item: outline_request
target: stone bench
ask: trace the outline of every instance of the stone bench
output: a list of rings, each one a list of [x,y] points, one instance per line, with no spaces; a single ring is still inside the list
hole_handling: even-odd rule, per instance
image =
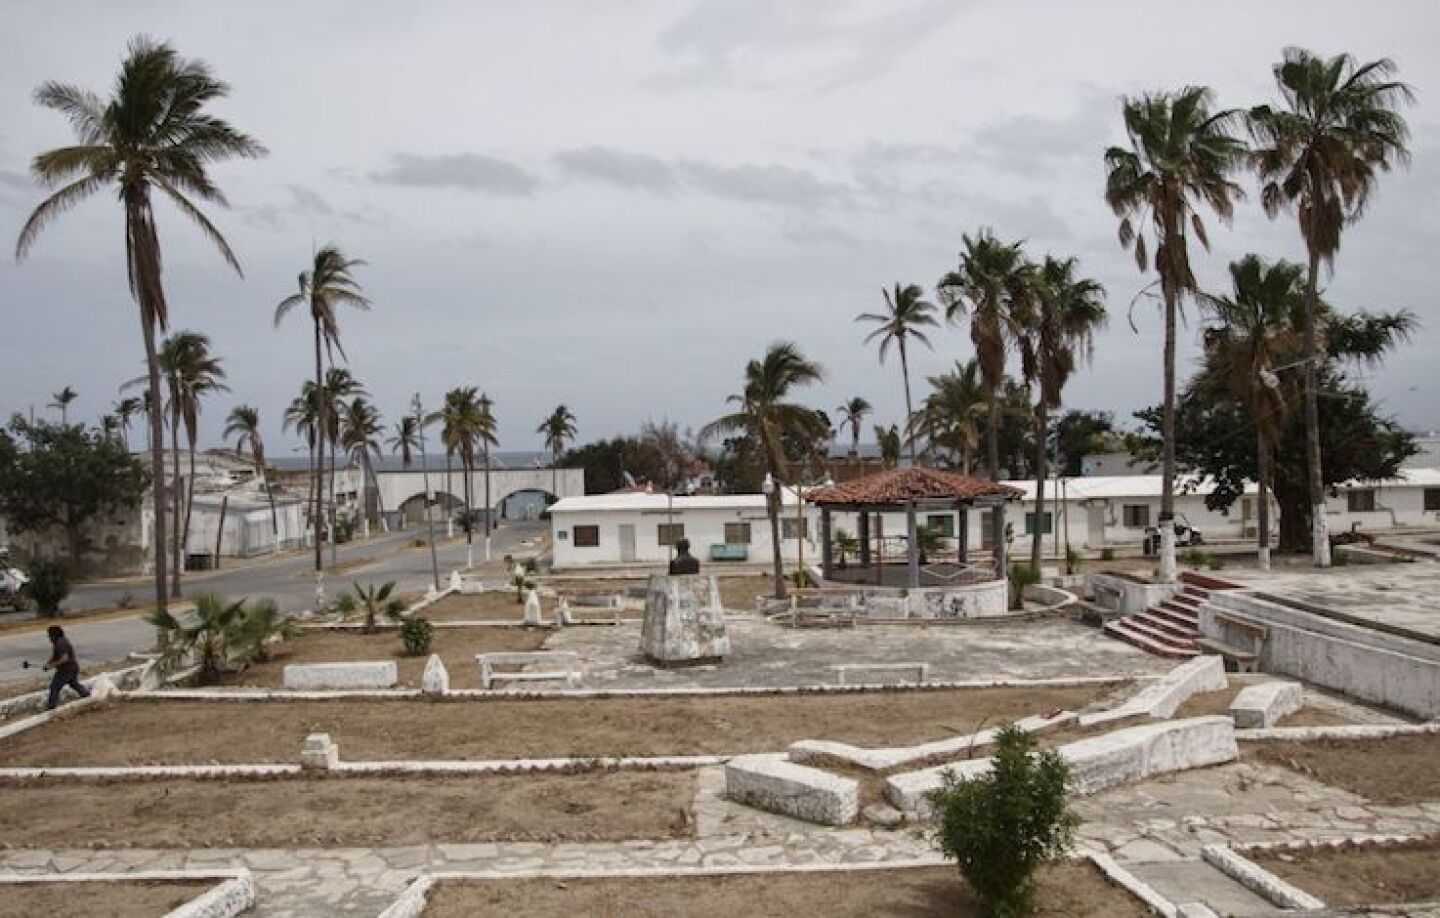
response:
[[[726,795],[735,801],[767,811],[825,825],[839,826],[854,822],[859,812],[859,782],[814,768],[795,764],[767,754],[734,757],[725,767]]]
[[[1237,632],[1250,642],[1248,646],[1240,646],[1218,638],[1202,637],[1197,640],[1197,646],[1205,653],[1216,655],[1235,665],[1238,672],[1255,672],[1258,661],[1258,657],[1268,637],[1268,629],[1244,619],[1234,617],[1212,610],[1212,618],[1227,631]]]
[[[497,652],[477,654],[476,660],[480,668],[481,687],[488,690],[496,680],[522,681],[545,681],[563,679],[567,685],[576,685],[579,680],[579,657],[575,652],[547,651],[531,652]],[[500,665],[540,665],[553,664],[558,668],[535,671],[509,672],[496,672],[494,667]]]
[[[1299,710],[1303,703],[1303,690],[1297,682],[1273,681],[1248,686],[1239,693],[1230,706],[1229,713],[1237,728],[1270,728],[1280,719]]]
[[[930,664],[923,662],[894,662],[892,663],[865,663],[835,664],[831,668],[837,672],[838,684],[847,686],[851,674],[862,675],[864,684],[878,681],[871,674],[893,674],[898,677],[895,681],[903,683],[923,684],[929,680]]]
[[[283,671],[283,688],[297,690],[352,690],[385,689],[394,687],[398,681],[397,664],[393,661],[375,661],[302,664],[287,664]]]

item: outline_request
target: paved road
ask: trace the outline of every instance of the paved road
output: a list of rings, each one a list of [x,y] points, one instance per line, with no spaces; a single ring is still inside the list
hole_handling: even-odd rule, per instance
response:
[[[423,591],[431,582],[431,563],[428,549],[411,547],[418,533],[414,530],[375,537],[368,541],[339,546],[338,559],[343,571],[326,577],[326,593],[333,596],[357,581],[363,584],[395,580],[400,591]],[[308,607],[314,600],[313,555],[300,553],[229,570],[189,575],[184,592],[187,598],[208,592],[233,597],[274,598],[286,611]],[[94,622],[62,622],[82,662],[115,659],[153,644],[153,630],[136,615]],[[0,637],[0,683],[35,677],[35,671],[22,668],[22,660],[37,664],[48,658],[48,642],[42,630]],[[79,586],[63,607],[69,612],[115,606],[127,594],[137,602],[146,601],[150,582],[127,579]],[[549,526],[539,522],[509,522],[493,532],[492,555],[496,561],[525,541],[539,537]],[[462,537],[436,546],[442,587],[451,570],[465,565],[466,546]],[[473,551],[477,567],[484,562],[483,537],[477,537]],[[326,564],[331,563],[327,547]]]

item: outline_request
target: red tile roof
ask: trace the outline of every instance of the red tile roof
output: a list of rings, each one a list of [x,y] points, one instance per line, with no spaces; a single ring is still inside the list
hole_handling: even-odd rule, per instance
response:
[[[972,478],[956,473],[921,467],[889,469],[826,488],[817,489],[806,494],[807,500],[822,506],[850,506],[903,505],[910,500],[946,500],[967,501],[985,497],[1020,498],[1023,492],[1013,487],[986,479]]]

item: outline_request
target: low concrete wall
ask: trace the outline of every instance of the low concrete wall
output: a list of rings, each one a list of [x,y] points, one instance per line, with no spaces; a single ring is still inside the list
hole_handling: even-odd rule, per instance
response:
[[[1096,604],[1110,610],[1124,614],[1140,612],[1159,602],[1169,598],[1180,590],[1179,583],[1152,583],[1119,573],[1095,572],[1087,576],[1087,587]]]
[[[0,700],[0,721],[14,717],[44,712],[48,696],[48,688],[6,699]],[[143,670],[148,665],[148,661],[122,669],[96,675],[81,681],[92,690],[100,675],[108,676],[117,689],[127,691],[139,687]],[[62,700],[72,699],[75,695],[67,688],[62,696]]]
[[[255,903],[255,888],[249,870],[229,870],[221,872],[201,870],[185,870],[132,872],[31,874],[0,876],[0,896],[4,895],[5,888],[26,885],[60,885],[78,883],[189,883],[215,881],[216,885],[210,887],[195,898],[166,913],[165,918],[232,918],[250,908]]]
[[[1105,711],[1080,716],[1080,726],[1090,726],[1135,718],[1168,719],[1187,700],[1196,693],[1224,690],[1228,684],[1222,659],[1218,656],[1208,655],[1195,658],[1177,666],[1158,680],[1146,686],[1133,696],[1118,706]]]
[[[859,782],[820,770],[798,765],[770,755],[750,755],[732,759],[725,767],[726,793],[731,799],[760,809],[825,825],[840,826],[855,821],[859,810]]]
[[[1008,582],[1003,579],[945,587],[928,587],[913,589],[874,587],[830,581],[824,590],[802,593],[797,601],[800,608],[816,608],[828,611],[854,611],[860,620],[877,621],[914,620],[949,621],[1003,617],[1009,615]],[[765,614],[788,611],[789,604],[773,604],[763,600],[757,601],[757,610]]]
[[[1303,703],[1303,691],[1299,683],[1274,681],[1245,687],[1230,705],[1229,712],[1237,728],[1270,728],[1281,718],[1299,710]]]
[[[283,686],[287,689],[307,690],[326,689],[381,689],[393,687],[398,681],[398,670],[395,661],[360,662],[304,664],[287,664],[283,671]]]
[[[1226,622],[1227,616],[1269,631],[1258,658],[1260,670],[1284,675],[1423,718],[1440,718],[1440,646],[1337,620],[1259,597],[1248,591],[1214,592],[1199,611],[1200,630],[1205,636],[1234,644],[1246,639],[1243,631]]]

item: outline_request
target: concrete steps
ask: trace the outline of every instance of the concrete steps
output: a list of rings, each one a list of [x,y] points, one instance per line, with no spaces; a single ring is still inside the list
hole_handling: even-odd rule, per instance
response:
[[[1209,598],[1211,590],[1234,588],[1232,584],[1202,575],[1185,572],[1180,575],[1180,592],[1142,611],[1107,623],[1103,629],[1105,633],[1155,655],[1171,659],[1190,659],[1200,654],[1196,642],[1199,637],[1198,610]]]

